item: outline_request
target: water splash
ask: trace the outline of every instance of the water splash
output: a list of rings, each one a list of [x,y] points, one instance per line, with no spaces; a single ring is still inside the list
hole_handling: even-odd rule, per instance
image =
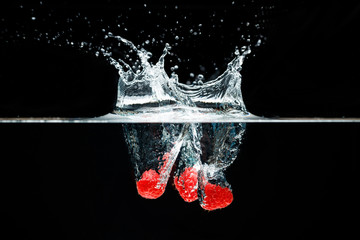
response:
[[[241,85],[242,77],[240,73],[244,60],[247,55],[251,53],[250,47],[248,47],[247,50],[240,54],[237,51],[235,52],[236,56],[228,65],[227,70],[221,75],[215,79],[205,83],[204,84],[200,78],[201,83],[199,83],[199,79],[196,83],[189,86],[184,84],[179,83],[178,86],[181,91],[185,94],[191,98],[191,99],[198,107],[213,108],[234,109],[239,110],[246,114],[247,112],[242,96],[241,89]]]
[[[170,106],[177,107],[187,107],[216,109],[237,110],[241,111],[244,115],[248,114],[242,97],[241,88],[242,77],[240,73],[244,60],[251,52],[250,47],[246,47],[241,55],[238,49],[235,50],[235,58],[229,63],[226,71],[215,79],[205,82],[203,75],[198,75],[197,79],[190,85],[180,83],[177,75],[173,71],[169,77],[164,68],[166,55],[168,55],[171,48],[169,44],[166,43],[162,54],[156,63],[152,64],[149,60],[152,54],[143,48],[139,49],[130,41],[120,36],[115,36],[110,32],[105,38],[113,38],[124,44],[137,54],[140,63],[136,72],[122,59],[115,60],[110,53],[103,51],[103,55],[108,58],[111,64],[115,66],[119,73],[118,96],[115,113],[119,113],[123,110],[135,110],[141,108]]]
[[[180,195],[187,202],[192,202],[198,199],[201,207],[207,210],[213,210],[226,207],[233,201],[233,196],[231,186],[226,180],[225,171],[236,158],[241,140],[245,130],[245,125],[232,123],[204,124],[194,123],[178,124],[165,123],[161,124],[123,124],[124,133],[135,172],[136,182],[138,192],[143,198],[155,199],[161,196],[164,192],[172,170],[177,159],[178,163],[174,172],[174,184]],[[176,109],[180,114],[189,115],[189,109],[196,111],[200,109],[220,109],[228,111],[240,111],[243,115],[247,114],[241,91],[241,82],[242,78],[240,73],[245,57],[251,53],[250,47],[244,47],[242,55],[238,49],[235,50],[235,58],[229,63],[226,71],[215,79],[204,83],[204,77],[200,74],[191,86],[179,83],[177,75],[173,72],[169,78],[164,68],[166,56],[171,48],[167,43],[162,54],[156,63],[152,64],[149,60],[152,54],[144,49],[139,49],[131,42],[121,37],[108,34],[105,38],[114,38],[127,46],[137,54],[141,69],[136,72],[120,58],[117,62],[109,53],[102,52],[119,71],[118,98],[115,113],[122,115],[125,111],[146,112],[152,117],[163,112]],[[168,117],[173,118],[174,114],[169,114]]]

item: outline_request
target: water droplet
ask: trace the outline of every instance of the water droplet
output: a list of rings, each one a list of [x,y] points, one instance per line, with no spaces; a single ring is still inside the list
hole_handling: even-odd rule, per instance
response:
[[[259,39],[256,44],[255,46],[258,47],[261,45],[261,39]]]
[[[149,44],[150,42],[151,41],[147,40],[146,39],[145,44]]]
[[[201,85],[203,84],[204,76],[202,74],[198,74],[194,82],[194,84]]]
[[[179,40],[179,36],[175,36],[175,40]]]
[[[240,53],[238,47],[239,46],[236,46],[235,50],[235,54],[237,57]]]

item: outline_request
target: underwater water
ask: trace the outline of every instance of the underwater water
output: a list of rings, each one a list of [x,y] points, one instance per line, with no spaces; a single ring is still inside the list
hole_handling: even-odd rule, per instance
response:
[[[174,177],[169,181],[173,181],[181,197],[187,202],[192,202],[199,199],[201,207],[207,210],[213,210],[228,206],[233,200],[231,185],[227,182],[224,171],[231,165],[238,155],[239,147],[245,128],[244,124],[235,123],[189,124],[123,124],[125,140],[128,146],[130,157],[133,164],[138,193],[144,198],[155,199],[161,196],[164,192],[172,170],[174,171]]]
[[[358,29],[357,4],[331,2],[325,5],[308,1],[266,1],[248,0],[199,3],[191,1],[146,1],[142,2],[112,1],[89,1],[85,3],[40,1],[33,4],[20,0],[6,2],[0,9],[0,124],[2,158],[0,172],[2,195],[0,213],[2,238],[7,239],[216,239],[238,236],[247,239],[261,239],[272,237],[283,239],[317,239],[329,236],[342,238],[356,234],[356,214],[359,149],[359,101],[356,83],[359,77],[357,54],[359,50],[354,29]]]
[[[356,217],[356,208],[358,200],[357,186],[360,134],[359,124],[349,123],[248,123],[236,160],[225,171],[226,180],[231,186],[233,201],[227,207],[209,212],[199,206],[200,200],[188,202],[198,196],[181,190],[197,185],[190,182],[182,182],[181,175],[185,166],[191,166],[192,145],[186,152],[181,149],[162,196],[154,200],[144,198],[138,195],[135,179],[141,174],[142,166],[138,167],[140,173],[134,171],[133,156],[129,155],[127,143],[124,138],[125,129],[119,124],[14,124],[0,126],[2,153],[10,157],[1,162],[0,177],[3,197],[1,203],[2,236],[29,237],[63,239],[106,239],[135,237],[135,239],[152,238],[167,239],[171,236],[190,239],[204,238],[213,239],[237,235],[259,239],[271,235],[284,239],[288,237],[298,238],[310,236],[318,237],[331,235],[342,236],[352,233],[357,225],[352,219]],[[139,149],[142,155],[154,153],[149,149]],[[214,148],[206,145],[201,147],[207,149],[211,155]],[[150,128],[152,125],[138,124],[138,128]],[[146,142],[142,146],[147,147],[152,144]],[[181,184],[175,185],[176,175],[178,180]],[[156,169],[158,162],[149,168]]]

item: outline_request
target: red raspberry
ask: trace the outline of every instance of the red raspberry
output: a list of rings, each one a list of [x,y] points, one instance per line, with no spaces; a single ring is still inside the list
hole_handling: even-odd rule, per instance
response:
[[[183,200],[187,202],[191,202],[196,201],[198,197],[197,193],[198,183],[198,173],[196,169],[192,167],[187,167],[189,168],[185,168],[184,172],[174,178],[174,182],[175,186]]]
[[[207,210],[213,210],[221,208],[224,208],[231,204],[233,200],[233,196],[232,192],[229,188],[225,187],[222,187],[218,185],[207,182],[205,184],[203,201],[201,203],[201,207]]]
[[[140,195],[145,198],[150,199],[155,199],[159,197],[163,194],[165,190],[166,184],[160,184],[160,176],[155,170],[151,169],[146,171],[142,174],[142,175],[139,181],[137,181],[137,188],[139,195]]]

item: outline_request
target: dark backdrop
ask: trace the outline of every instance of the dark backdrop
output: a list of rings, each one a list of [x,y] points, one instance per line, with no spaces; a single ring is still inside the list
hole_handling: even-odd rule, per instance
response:
[[[0,203],[1,239],[210,239],[230,237],[249,239],[262,239],[272,237],[283,239],[315,239],[328,237],[347,238],[356,231],[357,184],[360,136],[358,124],[249,124],[238,159],[227,171],[227,177],[233,188],[234,202],[226,209],[210,212],[202,210],[197,203],[185,204],[170,184],[162,197],[157,200],[146,200],[137,195],[121,127],[117,124],[46,124],[1,124],[1,198]],[[256,55],[245,60],[243,71],[243,96],[249,111],[260,116],[288,116],[359,117],[358,78],[359,5],[332,0],[324,4],[307,1],[274,1],[266,4],[275,8],[262,14],[265,28],[260,31],[248,28],[249,34],[267,36],[265,44],[254,50]],[[1,28],[0,117],[31,116],[98,116],[112,111],[116,98],[116,72],[105,60],[69,47],[58,47],[32,40],[14,41],[13,36],[19,30],[31,33],[33,25],[27,25],[32,12],[19,12],[18,3],[1,6]],[[243,43],[233,29],[238,20],[250,19],[264,2],[243,1],[250,6],[242,11],[238,0],[235,10],[231,11],[231,2],[208,3],[181,1],[177,6],[186,13],[193,13],[193,23],[203,21],[210,12],[217,11],[227,24],[206,31],[211,32],[211,37],[194,38],[182,44],[181,56],[191,57],[191,63],[181,65],[177,74],[185,80],[189,72],[202,73],[209,77],[212,73],[211,67],[215,58],[220,69],[227,68],[223,57],[231,58],[234,47]],[[44,5],[62,22],[62,17],[80,10],[91,16],[110,21],[117,12],[134,17],[141,14],[142,3],[101,2],[49,2]],[[141,38],[137,30],[139,24],[144,23],[143,29],[151,28],[151,18],[146,21],[129,21],[127,36],[130,40]],[[164,2],[154,1],[150,7],[152,12],[163,11]],[[40,28],[50,28],[51,22],[33,23]],[[89,32],[102,29],[101,23]],[[24,8],[32,9],[24,0]],[[160,43],[154,50],[163,48]],[[201,63],[206,70],[198,69]],[[175,6],[172,2],[166,6]]]

